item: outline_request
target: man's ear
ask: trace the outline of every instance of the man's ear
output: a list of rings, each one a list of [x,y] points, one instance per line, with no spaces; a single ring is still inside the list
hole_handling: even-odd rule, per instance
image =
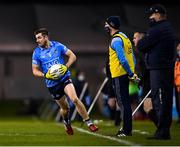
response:
[[[49,39],[49,38],[46,34],[44,37],[45,39]]]

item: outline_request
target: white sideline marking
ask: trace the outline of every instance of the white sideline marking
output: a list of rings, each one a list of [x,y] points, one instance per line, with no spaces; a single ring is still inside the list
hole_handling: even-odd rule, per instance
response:
[[[38,136],[36,135],[30,134],[26,134],[12,133],[0,133],[0,136]]]
[[[150,133],[146,131],[138,130],[132,130],[132,132],[138,133],[144,135],[149,135]],[[106,123],[105,126],[112,126],[112,124],[110,123]]]
[[[74,128],[80,132],[81,132],[92,135],[103,138],[107,139],[121,143],[125,145],[136,146],[134,145],[138,146],[138,145],[132,142],[128,141],[127,141],[113,137],[99,134],[91,132],[88,131],[81,128],[75,127],[73,125],[73,129]]]
[[[143,135],[149,135],[151,133],[144,131],[138,130],[134,130],[132,131]]]

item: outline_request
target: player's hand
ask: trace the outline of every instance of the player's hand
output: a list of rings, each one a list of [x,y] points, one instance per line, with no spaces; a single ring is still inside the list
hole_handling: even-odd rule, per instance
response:
[[[140,82],[140,78],[137,76],[138,75],[134,73],[132,77],[130,77],[130,81],[131,80],[134,82],[139,83]]]
[[[50,68],[48,71],[44,76],[46,79],[53,80],[58,80],[59,78],[55,73],[53,74],[50,73]]]
[[[60,70],[60,74],[63,75],[67,72],[68,69],[67,66],[66,66],[62,64],[61,65]]]

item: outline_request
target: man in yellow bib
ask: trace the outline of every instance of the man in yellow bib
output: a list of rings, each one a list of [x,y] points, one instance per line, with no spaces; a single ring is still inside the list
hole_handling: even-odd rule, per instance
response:
[[[109,66],[112,79],[112,85],[117,99],[118,105],[122,108],[122,112],[121,116],[123,120],[123,125],[121,129],[117,132],[116,136],[120,137],[121,136],[132,136],[132,112],[130,100],[129,95],[129,79],[133,80],[137,82],[139,80],[138,76],[134,73],[135,65],[135,58],[133,54],[132,45],[129,39],[124,33],[120,32],[119,27],[120,29],[120,21],[118,16],[111,16],[106,19],[105,25],[105,29],[112,38],[109,47]]]

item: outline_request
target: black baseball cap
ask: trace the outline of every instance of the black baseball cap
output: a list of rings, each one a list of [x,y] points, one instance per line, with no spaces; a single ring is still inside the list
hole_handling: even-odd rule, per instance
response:
[[[158,13],[166,15],[167,14],[167,10],[166,9],[163,5],[159,4],[155,4],[153,5],[148,9],[145,11],[145,13],[150,15],[154,13]]]
[[[120,25],[120,20],[119,16],[111,16],[107,18],[106,21],[111,27],[115,29],[119,29]]]

